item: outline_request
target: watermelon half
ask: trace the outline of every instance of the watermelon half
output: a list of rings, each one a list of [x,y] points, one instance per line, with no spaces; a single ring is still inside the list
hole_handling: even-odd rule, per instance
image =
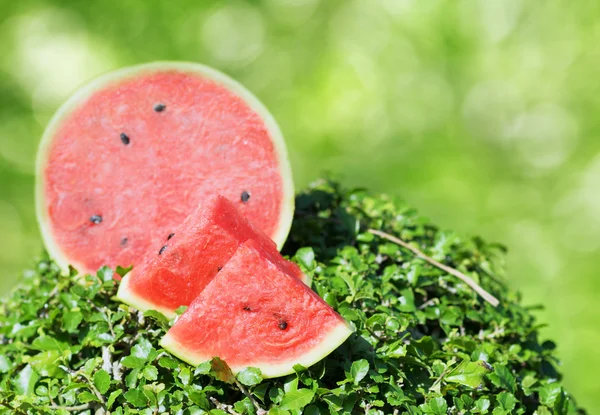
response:
[[[188,306],[232,257],[240,245],[251,239],[267,254],[271,256],[273,262],[294,277],[307,283],[307,278],[297,265],[283,258],[270,238],[241,215],[235,204],[221,196],[215,196],[195,210],[182,224],[172,229],[160,244],[154,247],[136,267],[124,277],[120,284],[117,296],[118,299],[143,311],[154,309],[169,317],[174,317],[176,309],[181,306]]]
[[[288,274],[272,256],[255,241],[250,240],[240,246],[232,258],[207,286],[161,340],[161,346],[173,354],[195,366],[214,357],[223,359],[235,373],[246,367],[254,367],[261,370],[263,377],[278,377],[294,372],[294,365],[311,366],[329,354],[345,341],[352,332],[346,321],[312,290],[298,279]]]
[[[93,272],[102,265],[121,266],[137,265],[149,250],[161,245],[171,230],[214,194],[222,194],[281,248],[289,231],[294,209],[293,183],[285,145],[277,124],[263,105],[243,86],[216,70],[195,63],[161,62],[127,68],[102,76],[76,92],[56,113],[44,133],[38,153],[36,195],[37,215],[45,245],[58,264],[65,269],[71,264],[82,272]]]

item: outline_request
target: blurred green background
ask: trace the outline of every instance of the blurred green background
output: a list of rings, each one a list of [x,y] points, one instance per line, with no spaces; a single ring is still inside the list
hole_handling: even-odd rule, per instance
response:
[[[550,325],[544,334],[558,341],[568,388],[589,408],[600,407],[598,382],[600,330],[600,259],[600,87],[600,3],[591,1],[483,0],[448,1],[432,0],[279,0],[249,1],[65,0],[0,0],[0,272],[4,291],[42,249],[33,210],[34,161],[37,143],[50,116],[75,88],[96,75],[121,66],[155,60],[192,60],[214,66],[240,80],[272,110],[287,138],[298,188],[328,171],[340,176],[347,185],[359,185],[398,194],[442,226],[507,244],[509,248],[510,283],[524,293],[525,303],[543,303],[547,308],[539,317]]]

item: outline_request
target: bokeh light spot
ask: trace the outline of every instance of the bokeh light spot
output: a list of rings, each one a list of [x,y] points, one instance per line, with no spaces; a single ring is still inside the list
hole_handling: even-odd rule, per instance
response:
[[[241,66],[253,61],[262,51],[264,46],[266,29],[264,20],[260,12],[255,8],[244,3],[233,2],[215,10],[206,16],[201,27],[201,41],[203,46],[217,63],[234,66]]]
[[[31,139],[31,137],[37,137],[41,135],[41,129],[34,128],[37,124],[30,118],[25,117],[19,118],[0,118],[0,158],[2,158],[21,172],[29,174],[33,174],[35,169],[35,158],[37,146],[37,140]]]
[[[34,99],[33,106],[40,110],[53,109],[80,85],[92,78],[114,67],[115,63],[110,50],[103,42],[89,35],[79,17],[72,12],[64,9],[54,8],[35,11],[10,19],[2,30],[9,35],[3,40],[7,42],[11,58],[3,61],[5,70],[10,73],[32,92]]]

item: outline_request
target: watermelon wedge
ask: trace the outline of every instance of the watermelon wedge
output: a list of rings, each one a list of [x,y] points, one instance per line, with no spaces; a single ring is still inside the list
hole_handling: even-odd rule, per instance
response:
[[[118,299],[143,311],[153,309],[171,317],[175,316],[174,310],[183,305],[188,306],[192,302],[230,259],[241,244],[251,239],[285,272],[305,282],[307,278],[297,265],[284,259],[279,253],[275,244],[269,237],[243,217],[235,204],[221,196],[215,196],[198,208],[181,224],[164,235],[163,241],[148,253],[141,263],[125,276],[121,282],[117,295]]]
[[[261,370],[263,377],[279,377],[293,372],[293,365],[311,366],[329,354],[347,339],[352,332],[346,321],[313,291],[299,280],[289,275],[272,256],[255,241],[250,240],[243,244],[224,267],[193,302],[162,339],[160,345],[173,354],[193,365],[218,357],[225,361],[235,373],[246,367],[255,367]]]
[[[37,215],[45,245],[58,264],[66,270],[70,263],[81,272],[93,272],[102,265],[120,266],[138,265],[148,250],[161,245],[167,235],[211,195],[221,194],[233,203],[281,248],[287,237],[293,214],[294,193],[290,167],[283,138],[273,118],[261,103],[241,85],[213,69],[195,63],[161,62],[123,69],[103,76],[80,89],[58,110],[43,135],[38,153],[36,195]]]

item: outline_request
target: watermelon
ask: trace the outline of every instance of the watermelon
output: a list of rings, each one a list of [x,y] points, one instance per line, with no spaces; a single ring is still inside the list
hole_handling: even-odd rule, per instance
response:
[[[126,68],[103,76],[76,92],[56,113],[44,133],[38,154],[36,193],[37,215],[45,245],[60,266],[66,270],[70,263],[81,272],[93,272],[100,266],[137,265],[149,250],[161,245],[172,230],[214,194],[221,194],[233,203],[281,248],[286,238],[293,217],[294,195],[291,172],[282,135],[273,118],[261,103],[241,85],[219,72],[198,64],[163,62]]]
[[[249,240],[240,247],[224,267],[191,304],[162,339],[161,346],[176,356],[195,366],[218,356],[236,373],[246,367],[253,367],[261,370],[263,377],[278,377],[294,372],[293,365],[310,366],[329,354],[346,340],[352,332],[346,321],[313,291],[298,279],[290,275],[272,255],[255,241]]]
[[[125,276],[119,287],[117,298],[143,311],[151,309],[157,310],[170,317],[175,315],[174,311],[181,306],[189,306],[192,302],[234,254],[240,245],[250,239],[271,256],[272,260],[289,274],[306,282],[306,277],[297,265],[281,257],[274,242],[258,228],[244,218],[234,203],[222,196],[215,196],[200,206],[185,221],[175,228],[170,230],[159,245],[150,250],[141,263]]]

